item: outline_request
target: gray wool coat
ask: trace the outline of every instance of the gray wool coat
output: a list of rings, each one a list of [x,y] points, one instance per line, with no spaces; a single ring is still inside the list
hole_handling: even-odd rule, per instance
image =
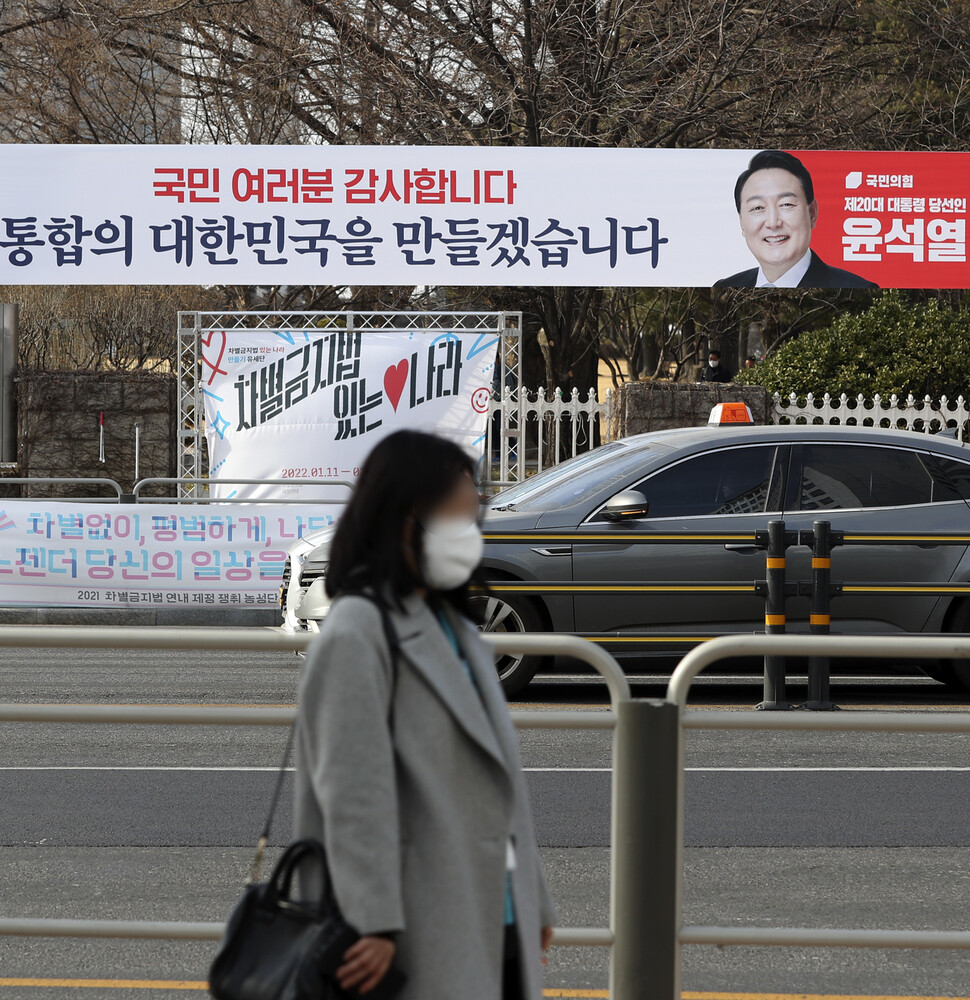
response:
[[[327,848],[336,898],[346,919],[361,933],[398,932],[396,960],[409,979],[399,1000],[501,1000],[507,844],[511,835],[517,858],[512,880],[525,999],[541,997],[540,928],[555,923],[554,909],[541,868],[515,734],[490,650],[471,623],[449,611],[451,623],[481,691],[480,697],[427,603],[415,594],[404,600],[404,612],[391,612],[401,646],[396,682],[378,608],[366,598],[348,595],[335,601],[318,638],[310,648],[300,685],[296,742],[295,834],[322,840]]]

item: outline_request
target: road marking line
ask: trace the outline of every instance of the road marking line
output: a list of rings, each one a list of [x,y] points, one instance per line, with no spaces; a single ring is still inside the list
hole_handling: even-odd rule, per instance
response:
[[[158,990],[182,990],[201,991],[209,989],[207,981],[155,980],[126,980],[7,978],[0,980],[0,987],[69,988],[131,989]],[[592,990],[550,989],[543,992],[544,997],[595,998],[609,998],[608,990]]]
[[[550,703],[539,703],[519,702],[509,704],[509,709],[514,710],[553,711],[560,710],[590,710],[609,711],[609,705],[599,704]]]
[[[683,991],[681,995],[682,1000],[969,1000],[965,997],[918,996],[910,995],[861,995],[758,993],[700,992]]]
[[[197,703],[186,702],[168,703],[152,702],[148,703],[134,702],[116,702],[112,705],[128,708],[232,708],[284,708],[295,709],[299,707],[294,703],[225,703],[219,702]],[[79,703],[71,702],[51,702],[42,704],[46,707],[105,707],[105,702],[83,702]],[[34,702],[16,702],[12,704],[21,704],[34,705]]]
[[[543,991],[543,997],[574,998],[604,998],[608,1000],[609,996],[608,990],[556,989],[547,989]]]
[[[0,987],[71,988],[170,990],[204,991],[208,989],[207,981],[177,980],[67,979],[37,978],[0,978]],[[966,997],[914,996],[910,995],[862,995],[702,992],[683,991],[681,995],[682,1000],[970,1000]],[[579,1000],[609,1000],[609,990],[552,988],[543,990],[543,996],[550,998],[575,998]]]
[[[208,990],[208,983],[204,981],[179,980],[65,979],[18,978],[0,978],[0,987],[92,988],[107,989],[185,990]]]
[[[820,773],[841,772],[848,773],[861,772],[900,772],[905,773],[970,772],[970,766],[898,766],[846,767],[776,766],[774,767],[686,767],[683,771],[691,773]],[[613,768],[599,767],[524,767],[522,771],[539,773],[550,772],[610,772]]]
[[[960,766],[868,766],[850,767],[828,766],[793,766],[787,767],[780,766],[776,767],[685,767],[686,772],[771,773],[810,772],[815,773],[846,772],[900,772],[905,773],[968,772],[970,767]]]
[[[217,766],[0,766],[0,771],[112,771],[159,772],[236,772],[244,773],[255,772],[269,772],[276,773],[279,769],[275,767]],[[292,767],[287,767],[287,771],[292,772],[296,769]]]
[[[684,768],[687,773],[868,773],[872,772],[899,773],[961,773],[970,772],[970,766],[817,766],[716,767],[691,766]],[[43,772],[56,771],[109,772],[218,772],[241,773],[276,773],[279,769],[272,767],[217,766],[0,766],[0,772]],[[613,769],[609,767],[523,767],[523,771],[533,773],[609,773]],[[296,768],[288,767],[286,772],[294,772]]]
[[[608,773],[612,772],[612,768],[608,767],[572,767],[566,768],[544,767],[522,767],[523,772],[532,773],[553,773],[557,772],[572,773]]]
[[[936,683],[925,675],[896,673],[892,675],[851,674],[841,674],[832,678],[833,681],[849,684],[868,684],[876,682],[890,682],[902,686],[915,683],[925,685]],[[694,684],[722,685],[729,684],[762,684],[763,675],[738,673],[720,674],[700,674],[694,681]],[[533,680],[538,683],[551,683],[563,681],[581,681],[601,683],[601,677],[593,673],[586,674],[568,673],[538,673]],[[629,671],[626,675],[631,682],[654,683],[669,683],[671,673]],[[801,683],[807,681],[807,674],[791,673],[786,676],[789,681],[793,679]],[[684,641],[699,641],[700,636],[684,637]],[[603,641],[625,641],[621,639],[611,638]],[[708,636],[704,641],[709,641],[719,636]],[[667,641],[665,636],[657,641]]]

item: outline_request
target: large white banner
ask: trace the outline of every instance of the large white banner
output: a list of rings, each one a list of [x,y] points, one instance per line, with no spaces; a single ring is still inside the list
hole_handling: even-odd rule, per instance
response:
[[[790,150],[763,167],[743,192],[734,189],[756,150],[386,146],[4,145],[0,151],[0,283],[450,285],[751,287],[765,279],[780,287],[970,287],[966,249],[970,153]]]
[[[487,416],[499,339],[495,333],[426,331],[377,332],[333,329],[209,331],[202,332],[202,372],[211,495],[221,497],[298,497],[303,499],[346,498],[346,491],[297,484],[303,478],[354,482],[368,452],[383,436],[405,427],[437,433],[463,446],[478,462],[483,460]],[[293,481],[292,485],[236,485],[230,480],[259,479]]]
[[[331,525],[333,516],[314,506],[221,504],[205,507],[152,504],[127,505],[27,500],[9,501],[0,511],[0,581],[4,606],[210,609],[271,608],[277,605],[287,549],[306,534]]]
[[[696,203],[710,160],[657,156],[668,151],[456,147],[87,145],[6,145],[0,157],[0,283],[521,285],[678,284],[708,269],[712,280],[723,267],[716,234],[731,220],[730,196],[701,235],[693,218],[678,220],[669,209],[679,201]],[[742,163],[745,154],[727,153],[724,165]]]

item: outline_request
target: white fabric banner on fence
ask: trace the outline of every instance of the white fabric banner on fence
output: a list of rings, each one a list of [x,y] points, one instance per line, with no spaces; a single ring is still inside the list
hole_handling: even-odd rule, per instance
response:
[[[308,533],[329,526],[333,517],[316,506],[219,504],[211,506],[77,503],[43,500],[15,500],[0,508],[0,572],[4,606],[208,609],[271,608],[277,605],[287,548]]]
[[[368,452],[382,438],[393,431],[409,428],[433,431],[461,445],[478,461],[482,460],[498,340],[496,333],[424,331],[381,332],[303,329],[294,331],[211,330],[202,333],[203,357],[202,372],[210,480],[257,479],[329,479],[353,483]],[[221,497],[347,498],[338,488],[266,485],[252,486],[214,483],[210,494]]]
[[[763,200],[737,211],[734,186],[754,150],[485,147],[177,145],[5,145],[0,160],[0,283],[544,286],[667,286],[756,285],[760,261],[773,273],[764,280],[807,287],[856,287],[864,279],[884,287],[969,287],[966,245],[970,153],[795,150],[813,187],[814,203],[800,180],[784,170],[751,192]]]

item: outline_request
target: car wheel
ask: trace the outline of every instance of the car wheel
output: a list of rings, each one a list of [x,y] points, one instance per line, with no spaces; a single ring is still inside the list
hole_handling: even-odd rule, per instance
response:
[[[472,603],[480,622],[479,629],[485,633],[514,635],[542,631],[541,616],[533,604],[527,601],[515,601],[495,595],[472,598]],[[497,656],[496,664],[502,686],[507,695],[513,695],[526,687],[547,659],[541,656],[510,655]]]
[[[956,689],[970,690],[970,660],[940,660],[927,666],[921,667],[924,673],[936,680]],[[945,628],[946,632],[955,634],[970,633],[970,601],[960,601],[948,615]]]

